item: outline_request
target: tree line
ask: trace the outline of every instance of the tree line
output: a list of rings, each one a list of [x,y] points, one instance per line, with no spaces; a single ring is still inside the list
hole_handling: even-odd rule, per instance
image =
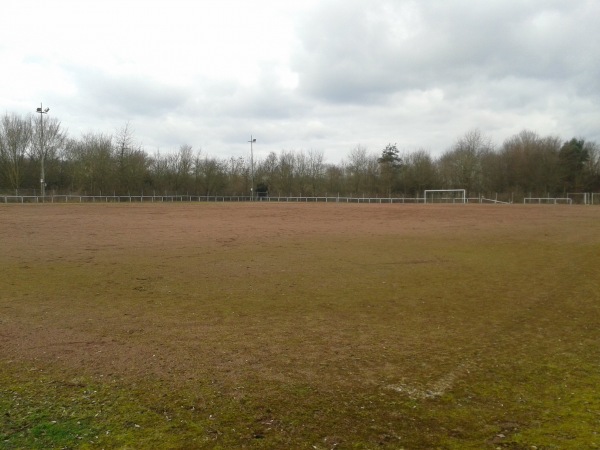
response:
[[[327,163],[322,150],[272,152],[251,166],[249,157],[213,157],[184,143],[178,150],[163,154],[158,151],[150,154],[137,144],[130,126],[126,125],[113,135],[89,133],[76,138],[69,137],[57,119],[49,117],[42,121],[33,116],[22,116],[6,113],[0,120],[0,191],[7,193],[40,192],[40,172],[43,164],[46,192],[94,195],[186,194],[193,195],[248,195],[295,196],[349,196],[390,197],[395,196],[418,197],[426,189],[466,189],[469,195],[498,193],[507,196],[564,196],[568,193],[600,192],[600,148],[597,143],[580,138],[564,140],[556,136],[541,136],[533,131],[525,130],[496,145],[478,130],[469,130],[436,159],[425,149],[402,153],[392,142],[379,151],[371,151],[358,144],[340,163]]]

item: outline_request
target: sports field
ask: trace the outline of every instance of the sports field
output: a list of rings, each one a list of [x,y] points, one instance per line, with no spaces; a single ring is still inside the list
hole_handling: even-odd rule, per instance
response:
[[[0,205],[0,448],[232,448],[579,449],[600,447],[600,208],[591,206],[256,204],[172,204]]]

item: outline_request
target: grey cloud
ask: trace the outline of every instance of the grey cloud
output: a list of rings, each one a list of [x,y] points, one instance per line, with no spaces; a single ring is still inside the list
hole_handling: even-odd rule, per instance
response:
[[[285,120],[293,117],[297,118],[307,113],[307,104],[295,94],[293,90],[281,86],[273,68],[269,67],[264,67],[257,83],[249,86],[224,82],[211,82],[199,81],[196,90],[197,94],[196,101],[197,108],[207,111],[212,116],[216,118],[233,118],[237,119],[252,118],[256,120]]]
[[[392,93],[409,89],[424,89],[467,83],[477,79],[528,78],[545,80],[549,78],[572,83],[583,93],[596,83],[600,58],[595,44],[600,36],[593,18],[598,16],[600,7],[590,2],[456,2],[440,1],[369,3],[355,0],[347,2],[328,2],[304,21],[299,31],[303,45],[295,55],[294,67],[300,74],[301,90],[308,95],[334,102],[380,102]]]
[[[148,78],[137,76],[120,75],[116,76],[100,71],[77,69],[73,75],[79,94],[79,101],[89,103],[89,108],[94,110],[99,116],[116,117],[124,117],[128,119],[132,117],[148,117],[175,112],[184,105],[188,98],[186,93],[183,89],[159,83]]]
[[[112,75],[108,72],[68,68],[79,94],[72,109],[80,116],[64,123],[86,120],[91,130],[101,125],[113,131],[129,120],[150,150],[172,151],[185,142],[212,155],[247,155],[249,134],[253,133],[259,140],[254,152],[258,155],[284,149],[323,149],[331,160],[338,160],[358,143],[378,152],[389,142],[397,142],[404,151],[424,147],[439,153],[466,131],[477,127],[500,143],[505,138],[527,127],[542,135],[554,133],[569,139],[573,134],[599,140],[597,106],[600,94],[600,55],[596,47],[600,32],[594,21],[600,14],[600,3],[580,0],[566,2],[549,0],[515,1],[428,0],[408,1],[324,0],[297,24],[297,46],[291,54],[291,70],[300,76],[297,89],[282,85],[280,77],[288,61],[263,62],[256,80],[215,79],[203,73],[183,88],[141,77]],[[61,102],[43,99],[54,109]]]
[[[327,3],[312,15],[305,19],[299,30],[303,46],[294,57],[293,66],[300,75],[300,89],[308,94],[336,102],[360,102],[374,98],[395,88],[397,65],[392,42],[386,29],[381,23],[379,16],[382,12],[379,6],[373,6],[371,14],[367,16],[361,2],[351,1],[342,3]]]
[[[207,105],[212,105],[213,113],[220,117],[237,118],[241,119],[250,117],[256,120],[284,120],[293,116],[297,116],[301,107],[298,103],[294,96],[281,90],[263,86],[253,87],[238,86],[235,92],[230,96],[223,98],[213,98],[205,99]]]
[[[470,6],[449,8],[426,9],[425,13],[432,28],[437,29],[445,42],[431,51],[431,63],[446,54],[439,60],[468,67],[491,78],[510,76],[563,79],[573,76],[584,65],[589,65],[589,56],[598,53],[592,35],[600,36],[597,31],[588,33],[581,30],[592,26],[593,18],[600,10],[588,2],[490,2],[474,4]]]

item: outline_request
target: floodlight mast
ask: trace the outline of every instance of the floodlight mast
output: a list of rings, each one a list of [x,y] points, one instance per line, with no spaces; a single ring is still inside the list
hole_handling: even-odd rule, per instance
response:
[[[49,113],[49,108],[43,109],[43,105],[44,104],[40,103],[40,107],[36,109],[36,113],[40,113],[40,140],[41,162],[41,175],[40,180],[42,200],[44,203],[45,199],[45,181],[44,158],[44,151],[43,128],[43,115]]]
[[[254,199],[254,171],[253,152],[253,143],[257,142],[255,137],[254,139],[252,135],[251,134],[251,139],[248,141],[251,145],[251,196],[252,202]]]

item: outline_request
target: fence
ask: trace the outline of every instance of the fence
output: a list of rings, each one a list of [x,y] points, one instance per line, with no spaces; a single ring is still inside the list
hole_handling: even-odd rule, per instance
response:
[[[377,197],[333,196],[277,196],[255,197],[239,195],[227,196],[217,195],[211,196],[187,195],[106,195],[55,194],[43,196],[38,195],[0,195],[0,203],[136,203],[164,203],[187,202],[252,202],[250,201],[277,203],[328,203],[407,204],[414,204],[425,203],[425,199],[421,197]],[[568,204],[577,203],[573,198],[531,197],[524,197],[522,203],[551,204],[564,203]],[[513,204],[513,200],[507,199],[503,201],[499,200],[497,194],[495,199],[480,195],[476,197],[466,197],[466,203],[495,204]],[[600,193],[592,193],[585,196],[586,204],[596,205],[600,203]],[[450,203],[463,204],[463,199],[449,198],[436,198],[436,203]]]
[[[99,195],[95,196],[87,195],[49,195],[44,197],[35,195],[0,195],[0,202],[7,203],[121,203],[163,203],[186,202],[267,202],[306,203],[311,202],[334,203],[423,203],[423,198],[410,198],[406,197],[388,198],[325,196],[314,197],[310,196],[268,196],[264,197],[238,196],[227,196],[171,195],[129,195],[125,196],[111,195]]]
[[[571,205],[573,203],[572,199],[567,197],[563,198],[539,197],[525,197],[523,203],[528,204],[534,203],[539,204],[567,204]]]

